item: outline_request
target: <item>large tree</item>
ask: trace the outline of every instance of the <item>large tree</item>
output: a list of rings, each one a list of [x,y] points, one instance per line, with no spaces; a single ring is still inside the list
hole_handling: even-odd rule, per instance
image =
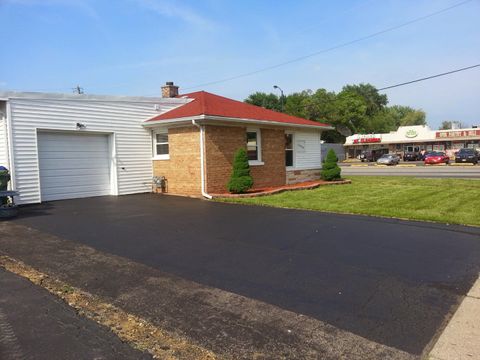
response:
[[[373,85],[369,84],[362,83],[357,85],[347,85],[342,88],[342,92],[349,92],[354,93],[358,95],[363,98],[367,106],[366,112],[368,116],[372,116],[376,113],[380,111],[387,105],[388,101],[387,95],[381,94],[378,91]]]
[[[333,116],[335,112],[335,108],[336,94],[333,92],[329,92],[324,89],[318,89],[316,92],[311,94],[311,96],[303,101],[306,113],[309,119],[324,122],[329,118]]]
[[[345,85],[338,94],[321,88],[316,91],[307,90],[287,95],[285,99],[283,111],[291,115],[302,117],[312,120],[331,124],[336,130],[324,132],[321,137],[328,142],[343,142],[345,137],[353,133],[382,133],[396,130],[399,126],[416,125],[426,125],[426,116],[424,111],[406,106],[387,106],[388,100],[387,96],[379,93],[373,85],[364,83],[356,85]],[[245,102],[282,112],[282,99],[273,93],[256,92],[248,97]]]
[[[306,109],[305,102],[310,98],[312,94],[312,90],[305,90],[301,92],[289,94],[286,98],[285,108],[285,112],[291,115],[305,118],[309,118]]]
[[[353,92],[345,91],[341,91],[336,97],[334,104],[334,113],[329,123],[338,129],[339,128],[348,128],[353,133],[362,133],[368,131],[366,128],[367,112],[368,107],[363,97]]]
[[[393,105],[395,106],[386,107],[385,112],[386,122],[392,122],[392,130],[394,130],[400,126],[417,125],[426,125],[426,113],[422,110],[417,110],[407,106]]]
[[[277,111],[282,111],[282,105],[280,97],[272,93],[256,92],[250,95],[249,95],[245,102],[250,104]]]

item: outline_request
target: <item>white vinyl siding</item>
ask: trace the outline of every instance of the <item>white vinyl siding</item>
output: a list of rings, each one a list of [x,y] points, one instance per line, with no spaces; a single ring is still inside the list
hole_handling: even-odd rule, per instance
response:
[[[316,169],[321,168],[321,131],[294,131],[294,169]]]
[[[72,131],[101,132],[112,135],[115,140],[113,146],[115,153],[113,160],[116,176],[113,180],[116,186],[116,191],[119,195],[151,191],[152,164],[151,141],[151,132],[142,126],[143,121],[153,116],[177,106],[170,104],[162,105],[161,111],[156,111],[154,105],[159,103],[157,99],[149,102],[95,100],[11,98],[10,102],[16,189],[20,194],[18,203],[37,203],[41,201],[40,194],[40,183],[37,147],[37,131],[55,130],[64,131]],[[77,122],[85,125],[85,129],[81,130],[76,129]]]
[[[107,135],[95,135],[84,133],[50,133],[38,132],[38,151],[41,189],[41,197],[42,201],[77,198],[107,195],[111,194],[109,139]]]
[[[8,158],[7,131],[6,124],[6,120],[0,117],[0,166],[5,166],[3,167],[9,168]]]

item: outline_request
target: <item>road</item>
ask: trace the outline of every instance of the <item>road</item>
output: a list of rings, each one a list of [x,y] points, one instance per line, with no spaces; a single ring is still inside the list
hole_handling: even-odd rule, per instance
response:
[[[374,164],[342,164],[341,166],[343,175],[360,175],[383,176],[410,176],[417,177],[440,178],[457,178],[480,179],[480,166],[427,166],[423,166],[423,164],[410,163],[406,164],[403,163],[397,166],[377,166]]]

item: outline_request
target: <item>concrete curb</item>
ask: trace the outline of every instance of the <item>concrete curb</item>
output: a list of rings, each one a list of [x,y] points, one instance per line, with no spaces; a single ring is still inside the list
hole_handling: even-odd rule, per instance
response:
[[[475,164],[471,163],[451,163],[450,166],[466,166],[470,167],[471,166],[475,166]]]
[[[479,277],[451,319],[430,353],[428,358],[431,360],[465,360],[480,359],[480,281]]]

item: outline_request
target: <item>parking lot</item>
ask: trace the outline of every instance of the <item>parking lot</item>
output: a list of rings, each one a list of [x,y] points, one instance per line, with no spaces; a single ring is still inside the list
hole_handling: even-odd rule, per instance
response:
[[[408,176],[432,178],[451,178],[480,179],[480,166],[478,165],[457,164],[443,165],[426,165],[422,162],[402,162],[398,165],[389,166],[385,165],[379,165],[375,163],[363,163],[359,162],[345,163],[340,164],[342,171],[342,175],[346,176],[353,175],[380,176]]]
[[[469,163],[459,163],[451,162],[447,165],[448,164],[434,165],[427,165],[422,161],[400,161],[398,165],[392,165],[399,167],[423,167],[428,166],[436,167],[440,166],[463,167],[480,167],[480,165],[476,165]],[[374,166],[383,166],[374,162],[370,162],[352,161],[350,162],[345,162],[339,163],[340,166],[345,167]]]

